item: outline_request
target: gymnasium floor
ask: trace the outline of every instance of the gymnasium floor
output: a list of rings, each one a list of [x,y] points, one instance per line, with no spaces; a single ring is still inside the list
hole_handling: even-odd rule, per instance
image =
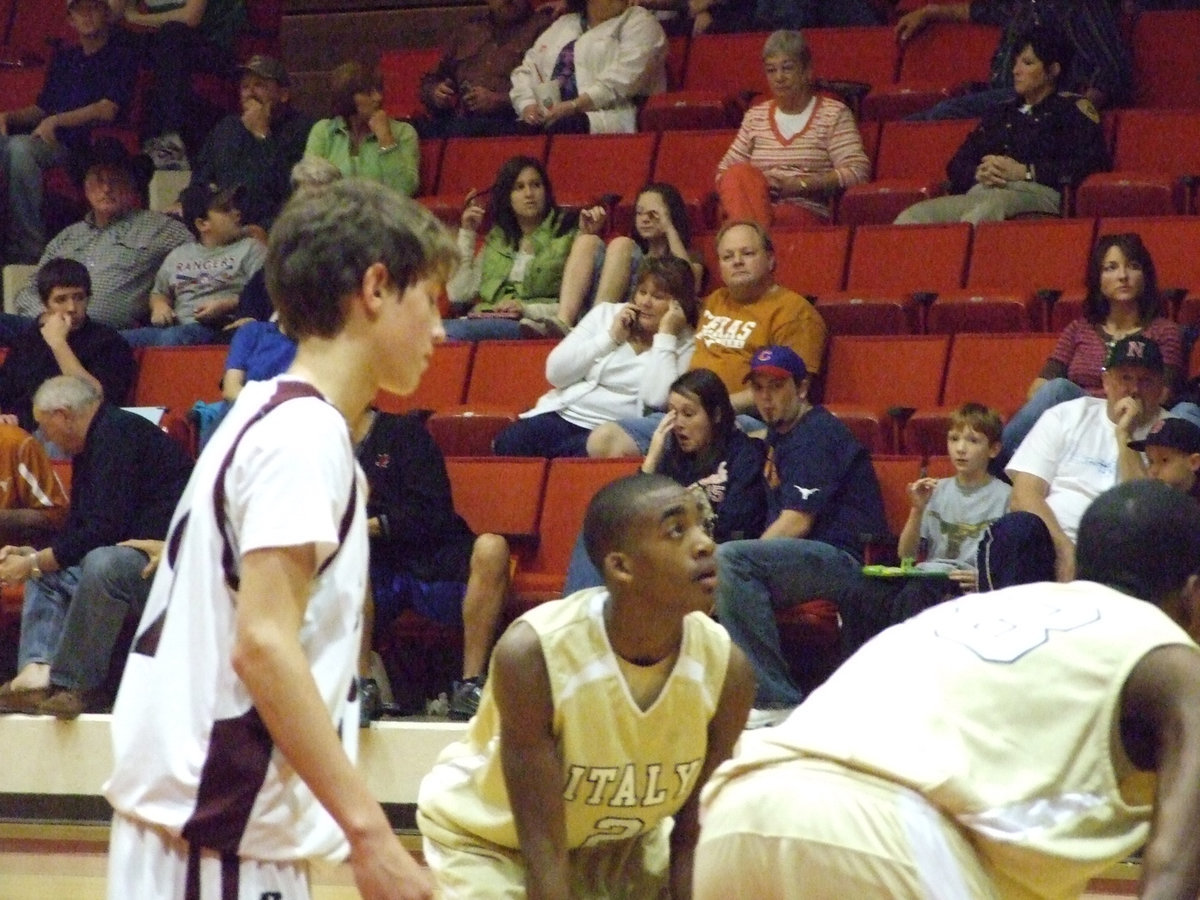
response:
[[[108,829],[98,826],[0,825],[0,900],[105,900],[104,886]],[[1110,900],[1136,897],[1137,866],[1121,865],[1110,870],[1107,877],[1094,883],[1094,891],[1084,895],[1086,900]],[[357,900],[358,896],[346,867],[321,868],[314,872],[314,900]],[[401,840],[409,850],[419,849],[419,840],[414,836],[405,835]]]

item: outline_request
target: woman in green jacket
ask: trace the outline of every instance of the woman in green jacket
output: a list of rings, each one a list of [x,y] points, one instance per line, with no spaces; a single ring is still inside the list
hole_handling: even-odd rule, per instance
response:
[[[334,116],[315,123],[308,136],[304,155],[320,157],[331,162],[347,177],[359,177],[379,182],[406,196],[413,196],[418,186],[419,149],[416,131],[410,124],[390,118],[382,105],[382,88],[379,74],[356,62],[347,62],[334,69],[331,75],[331,97]]]
[[[443,322],[448,340],[512,339],[546,330],[530,327],[532,323],[552,322],[559,333],[565,333],[577,320],[582,310],[560,308],[558,301],[565,262],[579,229],[598,229],[603,220],[589,210],[579,217],[556,206],[553,191],[543,164],[533,157],[517,156],[503,163],[491,189],[490,211],[493,225],[479,250],[475,252],[477,233],[485,215],[480,192],[469,192],[457,240],[464,262],[447,287],[453,313],[460,316]]]

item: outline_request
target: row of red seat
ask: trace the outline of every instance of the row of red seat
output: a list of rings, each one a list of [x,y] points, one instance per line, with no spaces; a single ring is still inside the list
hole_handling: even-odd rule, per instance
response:
[[[675,184],[685,201],[694,230],[716,227],[719,220],[714,180],[717,165],[734,139],[734,129],[691,132],[507,137],[421,141],[420,200],[445,221],[456,224],[468,190],[485,188],[502,163],[513,155],[527,155],[545,162],[559,201],[567,206],[582,206],[605,194],[618,194],[614,227],[627,228],[637,192],[650,180]],[[1200,111],[1128,110],[1106,116],[1106,132],[1112,138],[1113,171],[1090,176],[1067,197],[1067,209],[1074,217],[1178,215],[1196,213],[1200,170]],[[947,163],[976,122],[972,119],[951,121],[866,123],[861,132],[875,173],[871,182],[849,188],[836,203],[835,222],[850,225],[890,223],[905,207],[941,192]]]
[[[598,489],[615,479],[638,470],[640,459],[606,460],[480,457],[448,457],[446,462],[456,508],[476,533],[491,532],[508,536],[517,560],[513,585],[514,613],[561,592],[574,542],[579,534],[587,504]],[[888,524],[893,536],[899,534],[909,510],[906,485],[924,473],[941,478],[954,472],[945,452],[944,438],[932,456],[876,454],[871,458],[881,486]]]
[[[809,29],[804,31],[813,51],[815,73],[821,78],[864,83],[872,88],[861,102],[861,116],[869,120],[892,120],[933,105],[964,81],[987,81],[990,61],[1001,31],[991,26],[936,24],[900,47],[890,26]],[[669,92],[649,100],[639,122],[643,130],[715,128],[736,124],[746,96],[768,91],[760,56],[767,33],[751,33],[671,37],[667,64]],[[1138,106],[1162,108],[1200,108],[1200,58],[1193,51],[1200,43],[1200,11],[1157,11],[1138,14],[1131,27]],[[404,118],[422,114],[418,76],[437,65],[439,48],[388,51],[382,58],[386,102],[390,114]]]

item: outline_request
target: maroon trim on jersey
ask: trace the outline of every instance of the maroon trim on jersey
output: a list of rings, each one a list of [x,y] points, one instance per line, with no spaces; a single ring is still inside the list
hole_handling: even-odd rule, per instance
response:
[[[200,868],[201,854],[201,848],[193,845],[188,847],[188,856],[185,874],[185,881],[184,900],[201,900]]]
[[[241,859],[235,854],[226,853],[221,855],[221,900],[239,900]]]
[[[136,640],[131,652],[153,657],[155,655],[165,622],[166,612],[165,608]],[[190,512],[183,515],[167,538],[165,555],[167,566],[173,577],[180,547],[190,516]]]
[[[181,831],[181,836],[190,843],[222,852],[236,855],[256,798],[265,780],[274,744],[256,709],[252,709],[237,718],[220,720],[214,723],[197,790],[196,807]]]
[[[225,510],[225,479],[237,448],[248,430],[281,404],[290,400],[305,397],[313,397],[324,401],[323,395],[313,386],[305,382],[283,381],[278,384],[275,392],[267,402],[247,421],[230,446],[217,472],[213,489],[213,507],[218,532],[222,537],[222,567],[226,582],[232,591],[237,591],[240,584],[240,575],[238,571],[232,541],[227,532],[227,518]]]

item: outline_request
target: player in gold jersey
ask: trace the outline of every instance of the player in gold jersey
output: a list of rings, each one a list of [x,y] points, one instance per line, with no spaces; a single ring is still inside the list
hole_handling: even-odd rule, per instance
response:
[[[782,724],[744,741],[737,756],[715,772],[704,793],[704,827],[696,852],[695,897],[723,900],[733,896],[770,900],[944,898],[1021,900],[1078,898],[1092,877],[1144,845],[1141,898],[1195,900],[1200,883],[1200,651],[1190,634],[1200,633],[1200,509],[1186,494],[1144,479],[1120,485],[1097,498],[1083,516],[1078,533],[1076,582],[1030,584],[946,602],[886,631],[865,645]]]
[[[463,741],[448,748],[420,787],[418,821],[425,838],[425,854],[444,898],[630,898],[690,898],[699,790],[712,770],[729,755],[745,723],[755,687],[750,666],[724,630],[709,618],[716,582],[714,548],[693,495],[665,476],[639,474],[614,482],[595,495],[584,520],[585,545],[606,584],[539,607],[517,620],[497,643],[479,711]]]

